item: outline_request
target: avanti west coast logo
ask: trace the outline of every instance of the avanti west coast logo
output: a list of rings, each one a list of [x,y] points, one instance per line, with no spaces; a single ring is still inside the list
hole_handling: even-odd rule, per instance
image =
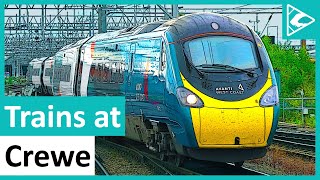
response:
[[[239,84],[238,86],[238,90],[237,88],[230,87],[232,86],[217,87],[215,88],[216,92],[216,94],[220,94],[222,95],[229,94],[233,95],[242,94],[244,93],[244,89],[242,85],[243,84]]]
[[[289,4],[287,6],[287,36],[290,36],[294,34],[308,26],[315,22],[315,19],[309,15],[305,13],[293,6]]]

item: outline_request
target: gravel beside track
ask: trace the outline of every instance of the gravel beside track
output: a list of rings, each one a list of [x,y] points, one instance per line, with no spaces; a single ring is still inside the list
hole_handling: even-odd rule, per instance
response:
[[[129,153],[124,152],[109,145],[102,139],[98,138],[96,138],[96,152],[104,162],[106,170],[108,171],[110,175],[157,175],[157,172],[152,168],[135,156]]]

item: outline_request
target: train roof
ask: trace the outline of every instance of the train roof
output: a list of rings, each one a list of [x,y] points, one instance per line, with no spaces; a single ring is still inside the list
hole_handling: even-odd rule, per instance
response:
[[[128,41],[133,39],[146,38],[159,37],[167,31],[169,31],[175,35],[179,39],[183,39],[191,36],[195,34],[216,33],[221,33],[236,34],[251,38],[252,38],[252,32],[249,27],[242,23],[232,18],[214,13],[193,13],[195,14],[185,15],[180,17],[165,21],[152,22],[138,26],[132,27],[127,28],[115,31],[106,33],[98,34],[94,36],[83,39],[76,42],[63,47],[60,51],[79,46],[83,44],[91,44],[92,42],[107,41],[111,42]]]
[[[252,38],[251,30],[244,24],[232,18],[214,13],[194,13],[196,14],[185,15],[167,22],[162,25],[162,27],[169,27],[167,30],[174,34],[179,38],[177,39],[182,39],[193,36],[193,35],[197,34],[201,35],[202,34],[210,33],[215,34],[215,33],[220,34],[224,33],[229,35],[236,34]]]
[[[104,40],[109,40],[109,42],[124,41],[133,39],[138,38],[147,38],[159,36],[165,32],[169,31],[175,35],[179,39],[183,39],[192,36],[196,34],[217,33],[231,35],[236,34],[252,39],[252,30],[243,23],[232,18],[214,13],[196,13],[187,15],[176,18],[166,21],[162,21],[151,23],[146,24],[136,27],[130,29],[122,32],[117,35],[111,37],[109,33],[101,34],[101,37],[105,36],[110,37],[105,39],[101,38],[92,38],[92,41],[89,42]]]
[[[127,28],[116,31],[106,33],[98,34],[94,36],[89,40],[86,43],[88,44],[94,42],[104,41],[111,40],[109,41],[116,40],[114,41],[128,40],[128,37],[130,40],[130,37],[140,37],[138,36],[142,34],[151,33],[152,35],[153,30],[157,29],[160,26],[164,23],[166,22],[164,21],[156,21],[158,22],[153,22],[145,24],[138,26]],[[117,39],[117,40],[114,39],[118,38]]]
[[[60,51],[65,51],[63,50],[69,49],[75,47],[77,47],[83,44],[89,39],[92,37],[88,37],[84,39],[82,39],[74,43],[70,44],[67,45],[60,49]]]
[[[30,62],[41,62],[47,59],[49,57],[42,57],[40,58],[36,58],[31,60]]]
[[[42,58],[38,58],[32,59],[29,63],[29,65],[38,64],[36,63],[41,63],[49,57],[40,57]]]
[[[33,59],[29,62],[31,63],[39,61],[38,58],[34,58],[36,59]]]
[[[98,41],[102,41],[111,39],[118,36],[119,35],[123,32],[127,30],[127,28],[125,29],[123,29],[111,32],[98,34],[93,36],[90,40],[87,41],[87,43],[90,43]]]
[[[84,44],[88,44],[94,42],[104,41],[111,40],[115,40],[116,37],[118,39],[125,38],[121,40],[128,40],[128,37],[131,37],[135,35],[143,34],[151,32],[167,21],[156,21],[158,22],[153,22],[137,26],[126,28],[119,30],[111,32],[103,33],[95,35],[94,36],[83,39],[80,40],[76,42],[65,46],[58,51],[63,51],[71,48],[80,46]]]
[[[138,35],[140,34],[149,33],[151,32],[166,22],[167,21],[159,21],[155,22],[152,22],[138,26],[131,29],[129,30],[131,31],[125,32],[119,35],[119,37],[126,36]]]
[[[52,57],[48,57],[50,58],[47,58],[45,62],[55,61],[54,60],[54,58]]]

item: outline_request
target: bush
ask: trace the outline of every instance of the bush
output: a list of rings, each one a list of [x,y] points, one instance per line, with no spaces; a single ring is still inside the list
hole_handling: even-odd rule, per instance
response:
[[[26,82],[26,78],[24,77],[17,77],[11,76],[13,77],[6,77],[5,79],[5,83],[6,87],[8,85],[14,85],[25,84]]]
[[[289,48],[289,44],[285,44],[281,45],[271,44],[271,40],[267,37],[263,37],[263,41],[267,50],[274,68],[280,70],[281,76],[281,97],[300,97],[300,90],[304,91],[305,96],[311,97],[315,97],[315,64],[310,61],[310,57],[305,49],[302,48],[297,54],[292,48]]]
[[[296,52],[290,47],[288,43],[278,45],[272,44],[270,38],[266,37],[263,37],[262,40],[267,50],[272,63],[274,69],[280,70],[281,80],[280,78],[281,86],[280,98],[297,97],[301,97],[300,91],[303,90],[305,97],[315,97],[315,63],[311,61],[308,52],[303,48],[298,52]],[[301,110],[298,114],[291,112],[288,113],[289,116],[286,116],[286,121],[290,122],[299,123],[301,122]],[[306,122],[311,126],[315,126],[315,119],[308,117]],[[295,103],[293,100],[289,106],[293,107],[297,107],[296,101]],[[316,105],[313,103],[313,108]],[[310,107],[310,105],[307,106]]]

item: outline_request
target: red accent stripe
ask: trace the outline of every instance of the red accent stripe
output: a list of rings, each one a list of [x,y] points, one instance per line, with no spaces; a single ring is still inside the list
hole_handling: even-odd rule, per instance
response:
[[[144,75],[144,90],[145,100],[148,101],[148,75],[146,72]]]
[[[95,46],[96,45],[95,42],[92,42],[91,45],[90,49],[91,47],[91,58],[93,58]]]

